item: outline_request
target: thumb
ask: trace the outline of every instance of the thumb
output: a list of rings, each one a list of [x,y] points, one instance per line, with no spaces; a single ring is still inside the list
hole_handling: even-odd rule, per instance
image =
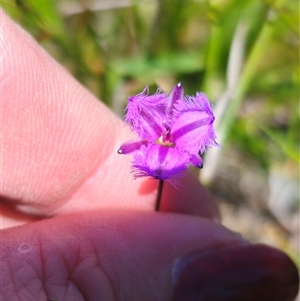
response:
[[[2,267],[3,275],[1,293],[2,300],[71,300],[139,301],[172,300],[182,301],[199,300],[240,300],[291,301],[297,292],[298,282],[297,270],[287,256],[280,252],[265,246],[253,246],[246,244],[241,237],[218,224],[205,219],[175,214],[128,211],[103,211],[87,212],[83,215],[74,213],[5,230],[2,235],[3,248]]]

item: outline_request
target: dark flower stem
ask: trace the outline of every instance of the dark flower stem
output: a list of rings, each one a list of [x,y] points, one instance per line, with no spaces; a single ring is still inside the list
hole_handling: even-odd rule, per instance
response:
[[[155,206],[155,211],[159,211],[160,207],[161,199],[163,188],[164,181],[163,180],[159,180],[159,183],[157,195]]]

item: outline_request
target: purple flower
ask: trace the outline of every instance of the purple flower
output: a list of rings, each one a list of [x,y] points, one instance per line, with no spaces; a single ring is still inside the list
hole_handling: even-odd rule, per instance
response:
[[[125,122],[130,126],[131,130],[137,134],[139,139],[123,143],[118,151],[119,154],[126,154],[133,153],[132,170],[135,178],[147,176],[157,179],[163,180],[172,179],[178,176],[183,172],[191,165],[202,168],[202,160],[200,155],[205,151],[206,147],[218,146],[215,140],[216,136],[213,129],[214,116],[209,102],[205,94],[196,92],[196,96],[184,96],[183,88],[180,83],[174,87],[169,95],[162,93],[158,90],[155,95],[150,95],[147,86],[141,94],[129,97]]]

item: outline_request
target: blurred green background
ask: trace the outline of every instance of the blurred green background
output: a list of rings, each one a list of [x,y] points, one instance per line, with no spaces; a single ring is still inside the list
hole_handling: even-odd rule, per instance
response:
[[[201,181],[210,188],[221,208],[224,224],[244,235],[252,241],[269,243],[286,251],[299,266],[299,82],[299,4],[297,0],[184,0],[89,0],[2,0],[2,5],[7,13],[33,35],[44,48],[94,94],[122,117],[128,96],[141,92],[147,84],[153,92],[159,87],[168,92],[176,83],[181,82],[187,94],[195,94],[197,90],[206,93],[213,104],[216,116],[216,130],[221,149],[209,150],[205,155],[205,164],[200,176]]]

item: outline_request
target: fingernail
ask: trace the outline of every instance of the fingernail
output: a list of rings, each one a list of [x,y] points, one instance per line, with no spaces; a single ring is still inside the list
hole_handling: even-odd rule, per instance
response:
[[[179,259],[175,264],[173,272],[173,282],[172,301],[202,301],[206,300],[219,301],[251,301],[255,300],[272,301],[294,301],[297,295],[299,287],[299,275],[296,267],[289,257],[282,252],[274,248],[261,244],[254,245],[246,244],[222,248],[213,251],[199,252],[193,252]]]

